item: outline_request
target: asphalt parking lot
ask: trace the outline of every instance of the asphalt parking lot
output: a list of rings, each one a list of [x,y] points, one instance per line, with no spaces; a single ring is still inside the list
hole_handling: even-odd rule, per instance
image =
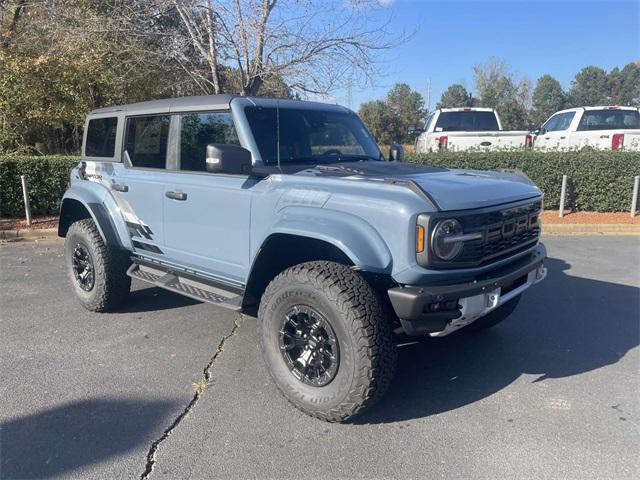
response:
[[[505,324],[483,333],[410,343],[400,347],[398,373],[387,396],[368,413],[349,424],[328,424],[309,418],[287,404],[270,381],[257,348],[255,318],[234,314],[135,282],[129,303],[117,314],[92,314],[82,309],[65,283],[61,242],[0,245],[0,478],[14,478],[306,478],[522,478],[623,479],[640,477],[640,354],[640,237],[553,236],[544,238],[550,254],[548,279],[527,293],[514,315]],[[195,398],[193,385],[207,374],[210,386]]]

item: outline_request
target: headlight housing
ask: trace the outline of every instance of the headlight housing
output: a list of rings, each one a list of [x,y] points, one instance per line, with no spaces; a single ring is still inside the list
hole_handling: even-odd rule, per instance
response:
[[[440,259],[445,261],[449,261],[457,257],[463,248],[464,242],[457,239],[455,237],[460,238],[463,232],[462,226],[458,220],[452,219],[446,219],[438,223],[433,231],[432,242],[432,248],[435,255]]]

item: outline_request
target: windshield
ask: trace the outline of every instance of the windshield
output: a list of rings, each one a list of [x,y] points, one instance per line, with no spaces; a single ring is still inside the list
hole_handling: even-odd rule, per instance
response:
[[[604,109],[602,110],[591,110],[585,111],[578,127],[577,130],[581,131],[586,130],[599,130],[622,129],[640,129],[640,113],[636,110],[626,110]]]
[[[290,163],[313,163],[317,164],[359,160],[382,160],[380,149],[355,113],[304,109],[279,108],[280,158],[281,164]],[[276,108],[254,107],[246,107],[245,113],[263,161],[267,165],[277,165],[277,156],[278,117]]]
[[[453,112],[441,112],[436,123],[435,128],[435,132],[460,131],[472,132],[475,131],[499,131],[499,128],[495,113],[491,111],[457,111]]]

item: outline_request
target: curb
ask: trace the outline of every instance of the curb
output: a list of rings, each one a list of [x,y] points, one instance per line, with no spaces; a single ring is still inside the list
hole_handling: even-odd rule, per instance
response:
[[[0,241],[8,242],[19,241],[53,240],[59,238],[57,232],[57,228],[48,228],[46,229],[36,229],[6,230],[0,230]]]
[[[640,224],[546,224],[542,223],[542,233],[554,235],[578,235],[582,234],[589,235],[595,235],[599,234],[606,235],[640,235]]]

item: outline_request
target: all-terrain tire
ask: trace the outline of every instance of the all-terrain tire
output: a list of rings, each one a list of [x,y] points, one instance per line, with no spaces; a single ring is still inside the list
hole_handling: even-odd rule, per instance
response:
[[[88,310],[95,312],[107,312],[115,309],[125,301],[130,290],[131,279],[126,273],[127,269],[131,263],[129,256],[126,251],[108,246],[104,242],[93,220],[89,219],[84,219],[74,223],[70,226],[65,239],[65,261],[69,280],[81,304]],[[80,249],[84,254],[88,253],[93,272],[93,281],[90,288],[83,288],[79,279],[74,272],[73,260],[75,249]]]
[[[461,330],[461,331],[470,333],[482,331],[492,327],[507,319],[513,312],[519,303],[521,295],[519,295],[492,311],[488,314],[475,321]]]
[[[284,271],[271,281],[262,297],[258,314],[261,345],[265,362],[278,388],[291,403],[308,415],[330,422],[344,421],[353,417],[372,405],[383,395],[392,380],[395,369],[397,355],[389,321],[385,316],[382,304],[373,288],[361,275],[344,265],[327,261],[316,261],[296,265]],[[298,305],[307,306],[320,313],[329,324],[336,337],[339,350],[339,360],[335,376],[328,384],[320,386],[310,385],[297,378],[281,353],[281,331],[288,311]]]

